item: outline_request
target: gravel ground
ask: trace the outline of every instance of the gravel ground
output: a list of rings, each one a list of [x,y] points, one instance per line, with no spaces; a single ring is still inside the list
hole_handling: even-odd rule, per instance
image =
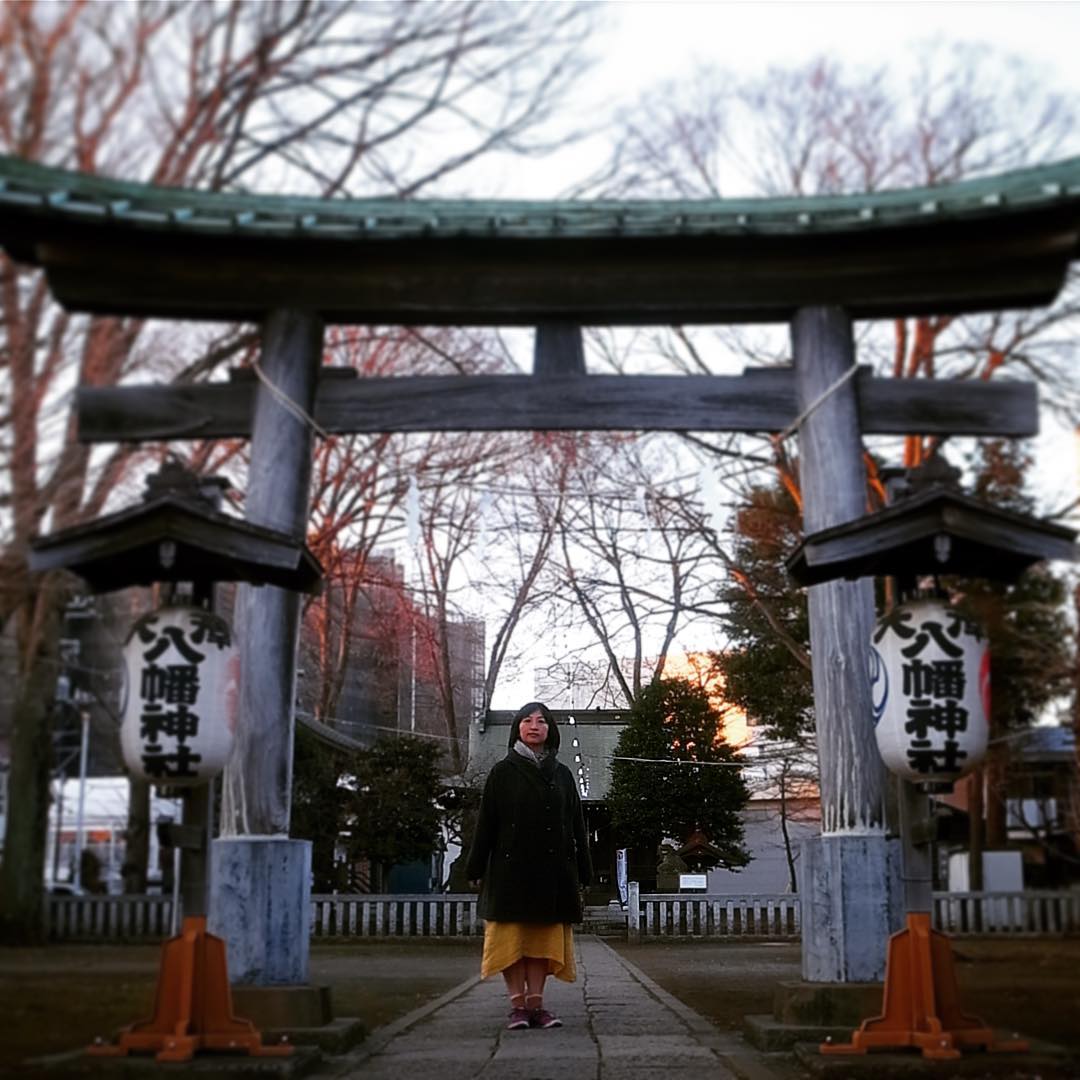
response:
[[[150,1013],[160,949],[149,946],[53,946],[40,949],[0,948],[0,1068],[27,1058],[74,1049]],[[964,939],[954,943],[963,1007],[994,1026],[1080,1050],[1080,938],[998,941]],[[311,957],[311,981],[331,985],[336,1015],[359,1017],[373,1030],[461,983],[479,969],[480,942],[402,942],[313,946]],[[771,1012],[775,983],[799,976],[799,945],[697,942],[631,945],[610,942],[665,989],[724,1029],[739,1030],[745,1014]]]
[[[1003,940],[963,939],[953,941],[963,1009],[980,1017],[992,1026],[1080,1051],[1080,937],[1060,939]],[[739,1030],[745,1014],[772,1013],[773,986],[780,980],[800,978],[800,953],[798,944],[734,944],[706,942],[675,942],[614,946],[664,988],[722,1028]]]
[[[158,946],[55,946],[39,948],[0,948],[0,1070],[25,1059],[70,1050],[91,1043],[96,1036],[109,1037],[120,1027],[151,1015],[160,951]],[[480,941],[433,943],[414,942],[313,946],[311,954],[311,982],[330,985],[335,1015],[359,1017],[371,1031],[459,984],[479,969]]]

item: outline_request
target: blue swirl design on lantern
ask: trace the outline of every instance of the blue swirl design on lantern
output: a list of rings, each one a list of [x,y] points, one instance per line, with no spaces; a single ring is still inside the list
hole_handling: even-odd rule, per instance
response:
[[[869,653],[869,660],[873,721],[876,728],[887,706],[889,691],[889,681],[887,667],[880,653],[875,647],[871,645]]]

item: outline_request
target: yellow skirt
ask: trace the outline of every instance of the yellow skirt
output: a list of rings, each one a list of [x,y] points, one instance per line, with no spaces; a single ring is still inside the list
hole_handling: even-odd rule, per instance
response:
[[[480,976],[484,978],[502,971],[524,957],[548,959],[548,973],[563,981],[570,982],[576,981],[576,971],[572,929],[570,924],[535,924],[487,921],[485,925],[484,942]]]

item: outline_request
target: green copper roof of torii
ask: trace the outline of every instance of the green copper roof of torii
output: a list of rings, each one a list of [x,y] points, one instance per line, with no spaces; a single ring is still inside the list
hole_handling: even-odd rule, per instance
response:
[[[49,167],[0,155],[0,220],[11,214],[98,223],[109,221],[119,228],[166,227],[188,235],[303,236],[322,239],[391,239],[417,236],[543,239],[749,235],[789,235],[842,232],[981,217],[988,219],[1065,203],[1080,205],[1080,158],[941,186],[833,196],[683,200],[423,200],[311,198],[278,195],[221,193],[138,184]]]

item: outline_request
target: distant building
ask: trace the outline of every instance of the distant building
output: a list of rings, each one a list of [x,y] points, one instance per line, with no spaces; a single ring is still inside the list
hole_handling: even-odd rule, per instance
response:
[[[1076,732],[1065,726],[1036,726],[1010,739],[1005,779],[1006,850],[1019,856],[1024,887],[1055,888],[1074,886],[1080,881],[1080,772],[1077,765]],[[938,845],[939,864],[937,869],[939,887],[952,887],[947,871],[957,878],[958,856],[968,856],[970,828],[968,814],[969,781],[957,784],[952,794],[941,798],[945,836]],[[1002,853],[987,851],[984,856],[996,856]]]
[[[443,663],[437,622],[427,615],[405,583],[403,569],[391,555],[369,556],[357,575],[339,575],[328,581],[322,597],[310,607],[302,630],[299,699],[300,710],[362,745],[370,745],[380,736],[402,731],[438,741],[444,752],[444,769],[454,771],[450,726],[455,728],[461,762],[467,758],[469,727],[482,708],[485,629],[482,619],[450,620],[447,629],[448,673]]]

